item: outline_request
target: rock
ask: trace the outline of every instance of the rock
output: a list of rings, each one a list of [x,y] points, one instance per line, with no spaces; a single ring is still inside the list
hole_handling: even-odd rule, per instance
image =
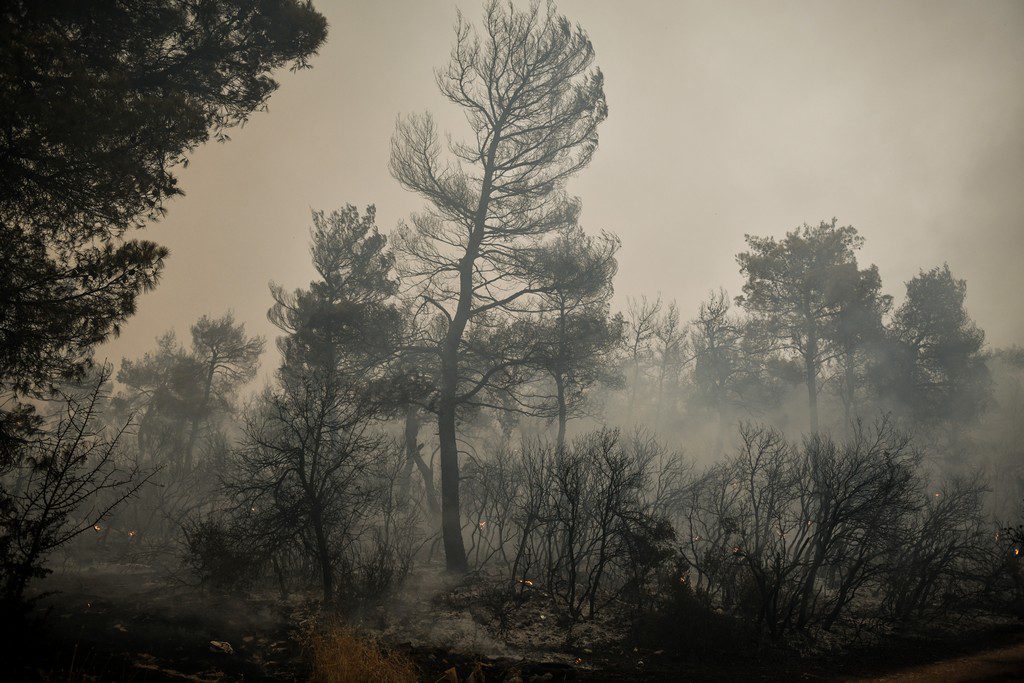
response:
[[[233,649],[229,642],[224,641],[210,640],[210,647],[212,651],[225,653],[226,654],[233,654]]]

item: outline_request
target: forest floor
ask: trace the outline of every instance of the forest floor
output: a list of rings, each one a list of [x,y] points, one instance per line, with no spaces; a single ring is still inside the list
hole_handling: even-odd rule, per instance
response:
[[[615,635],[616,623],[606,620],[567,630],[556,619],[543,599],[530,599],[500,620],[487,597],[491,592],[485,579],[438,579],[435,571],[416,575],[398,598],[383,609],[365,611],[355,623],[357,630],[412,658],[426,681],[465,681],[475,669],[478,681],[795,680],[977,681],[1024,680],[1024,624],[1011,620],[970,620],[953,627],[891,637],[861,649],[837,654],[818,651],[801,657],[788,650],[743,655],[678,658],[664,651],[632,647]],[[302,646],[311,615],[311,602],[269,596],[244,598],[213,595],[160,577],[144,566],[105,566],[51,577],[41,583],[42,595],[33,614],[37,629],[22,636],[20,657],[26,664],[11,680],[78,681],[173,681],[302,680],[309,675]]]

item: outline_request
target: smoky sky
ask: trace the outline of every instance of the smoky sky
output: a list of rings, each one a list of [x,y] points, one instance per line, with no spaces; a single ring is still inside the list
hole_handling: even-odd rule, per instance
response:
[[[563,0],[557,8],[589,32],[603,73],[609,112],[595,160],[567,189],[582,199],[584,228],[616,232],[622,240],[615,304],[642,293],[676,300],[688,318],[708,291],[723,285],[734,296],[741,285],[735,261],[745,233],[779,235],[799,225],[833,218],[856,227],[867,240],[860,261],[879,265],[886,290],[900,298],[906,279],[943,261],[968,282],[968,309],[995,347],[1024,341],[1024,268],[1024,2],[631,2]],[[461,112],[438,95],[432,72],[449,57],[457,5],[474,21],[481,13],[478,1],[316,1],[331,25],[328,40],[310,70],[280,74],[281,87],[244,128],[231,131],[231,142],[200,147],[179,175],[185,195],[171,202],[168,216],[139,235],[169,246],[171,254],[160,286],[140,300],[139,311],[98,355],[112,360],[144,354],[158,334],[175,328],[183,339],[195,318],[232,310],[250,331],[274,338],[278,332],[266,321],[271,279],[289,288],[306,285],[312,276],[308,252],[309,210],[376,204],[378,224],[386,232],[424,203],[400,188],[387,172],[390,140],[397,114],[427,110],[457,139],[468,132]]]

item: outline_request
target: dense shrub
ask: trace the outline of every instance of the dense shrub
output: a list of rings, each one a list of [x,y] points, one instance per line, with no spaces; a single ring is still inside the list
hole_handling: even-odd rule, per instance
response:
[[[261,553],[254,552],[251,544],[247,544],[243,535],[235,528],[230,528],[227,518],[210,516],[205,518],[192,520],[185,524],[182,531],[184,543],[183,557],[185,566],[198,580],[205,587],[234,592],[243,592],[250,589],[264,571],[265,560]]]
[[[919,615],[969,588],[984,529],[981,511],[982,484],[978,478],[955,480],[932,489],[922,471],[920,455],[907,438],[885,419],[872,427],[859,425],[841,442],[820,434],[794,446],[773,429],[746,424],[742,429],[740,453],[693,479],[678,518],[690,584],[708,603],[752,622],[774,639],[790,631],[814,627],[829,630],[839,621],[861,610],[897,622]],[[881,604],[871,604],[874,595],[881,595]]]
[[[676,534],[663,514],[665,500],[673,493],[672,476],[679,459],[667,456],[656,442],[638,435],[624,440],[617,431],[602,430],[579,438],[562,450],[543,444],[531,444],[470,468],[466,496],[470,520],[470,556],[481,566],[496,564],[506,573],[511,592],[521,597],[526,590],[543,588],[570,622],[591,617],[613,601],[625,599],[638,606],[651,591],[656,571],[671,558]]]

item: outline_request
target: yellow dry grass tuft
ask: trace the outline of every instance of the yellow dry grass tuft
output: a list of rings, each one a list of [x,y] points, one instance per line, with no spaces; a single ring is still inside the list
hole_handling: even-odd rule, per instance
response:
[[[349,629],[339,626],[333,626],[315,631],[310,635],[310,651],[312,662],[311,680],[315,683],[362,683],[370,681],[377,683],[405,683],[418,681],[416,669],[412,661],[399,653],[383,651],[374,641],[358,637]]]

